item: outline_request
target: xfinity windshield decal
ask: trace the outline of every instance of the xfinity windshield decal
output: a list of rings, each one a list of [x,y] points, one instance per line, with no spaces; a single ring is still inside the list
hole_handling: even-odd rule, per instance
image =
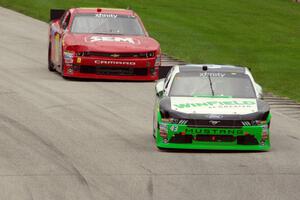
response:
[[[96,42],[100,41],[107,42],[126,42],[131,44],[135,44],[134,40],[132,39],[134,38],[129,37],[125,38],[121,37],[117,37],[101,36],[92,36],[87,40],[90,42]]]
[[[200,73],[200,77],[223,77],[227,74],[223,73],[218,73],[220,72],[216,73],[210,72],[206,72],[204,73]]]
[[[118,17],[118,15],[116,14],[106,14],[100,13],[95,15],[96,17],[107,18],[113,18],[114,19]]]

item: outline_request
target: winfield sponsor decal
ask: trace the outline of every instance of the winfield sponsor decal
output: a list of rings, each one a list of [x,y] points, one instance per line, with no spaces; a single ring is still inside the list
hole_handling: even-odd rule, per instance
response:
[[[256,99],[234,98],[235,99],[213,98],[209,98],[189,97],[171,97],[171,108],[176,111],[191,114],[206,114],[213,115],[236,114],[248,114],[252,113],[257,112],[257,106]]]
[[[187,134],[191,134],[195,135],[195,134],[212,135],[243,135],[243,130],[239,129],[202,129],[190,128],[186,128],[185,131]]]
[[[222,107],[226,108],[237,107],[248,107],[256,104],[255,102],[251,101],[206,101],[208,102],[196,103],[191,103],[177,104],[173,104],[178,108],[184,108],[201,107]]]
[[[134,38],[129,37],[123,38],[125,37],[117,37],[101,36],[91,36],[91,37],[87,39],[87,41],[92,42],[96,42],[100,41],[107,42],[122,42],[126,43],[135,44],[134,40],[132,39]]]
[[[95,62],[94,60],[95,64],[102,65],[102,64],[107,65],[122,65],[131,66],[135,66],[136,64],[136,62],[126,61],[118,61],[102,60],[95,60]]]

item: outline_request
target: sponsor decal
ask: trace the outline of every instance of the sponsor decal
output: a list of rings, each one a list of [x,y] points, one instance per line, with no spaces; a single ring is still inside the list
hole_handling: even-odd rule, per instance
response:
[[[81,58],[79,56],[77,59],[77,63],[81,63]]]
[[[200,73],[200,77],[223,77],[227,74],[223,73],[218,73],[220,72],[216,73],[210,72],[206,72],[204,73]]]
[[[250,106],[255,104],[255,102],[251,101],[239,101],[241,102],[235,101],[206,101],[208,102],[198,103],[192,103],[178,104],[174,104],[176,107],[181,108],[199,107],[203,107],[218,106]]]
[[[55,36],[55,35],[58,31],[57,27],[53,25],[51,27],[51,33],[49,33],[53,36]]]
[[[134,38],[128,37],[118,37],[102,36],[91,36],[88,40],[88,41],[93,42],[103,41],[104,42],[123,42],[133,44],[135,44],[134,40],[132,39]]]
[[[187,124],[188,120],[179,120],[178,124],[185,125]]]
[[[167,124],[162,123],[159,125],[159,129],[162,131],[166,132],[167,130]]]
[[[248,121],[243,121],[241,122],[243,126],[251,126],[252,124]]]
[[[191,134],[195,135],[195,134],[212,135],[243,135],[243,130],[241,129],[204,129],[190,128],[186,128],[185,130],[186,134]]]
[[[59,58],[60,46],[60,35],[57,33],[54,38],[55,53],[55,62],[58,63],[59,62]]]
[[[64,51],[64,62],[67,63],[73,63],[74,52],[68,51]]]
[[[112,14],[98,13],[100,14],[96,14],[95,16],[101,18],[111,18],[115,19],[119,16],[116,14]]]
[[[178,125],[172,125],[170,128],[171,131],[176,132],[178,131]]]
[[[136,64],[136,62],[128,61],[119,61],[103,60],[95,60],[94,63],[100,65],[104,64],[107,65],[124,65],[135,66]]]
[[[256,99],[234,98],[229,99],[219,98],[210,98],[188,97],[171,97],[171,108],[176,111],[184,113],[193,114],[207,114],[213,120],[217,120],[222,118],[224,114],[248,114],[252,113],[257,112],[257,106]]]

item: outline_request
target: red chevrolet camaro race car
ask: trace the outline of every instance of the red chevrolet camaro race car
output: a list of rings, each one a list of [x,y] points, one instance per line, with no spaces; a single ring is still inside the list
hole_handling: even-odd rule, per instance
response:
[[[144,27],[141,20],[136,13],[130,10],[121,9],[95,8],[73,8],[68,10],[51,10],[51,19],[49,31],[49,42],[48,67],[50,71],[58,71],[64,77],[70,77],[100,79],[123,80],[154,80],[158,79],[158,71],[161,63],[160,46],[158,42],[150,37]]]

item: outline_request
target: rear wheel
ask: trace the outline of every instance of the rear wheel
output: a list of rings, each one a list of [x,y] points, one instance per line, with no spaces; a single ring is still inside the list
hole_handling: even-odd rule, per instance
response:
[[[49,43],[48,52],[48,70],[52,72],[55,71],[54,65],[51,60],[51,43]]]

